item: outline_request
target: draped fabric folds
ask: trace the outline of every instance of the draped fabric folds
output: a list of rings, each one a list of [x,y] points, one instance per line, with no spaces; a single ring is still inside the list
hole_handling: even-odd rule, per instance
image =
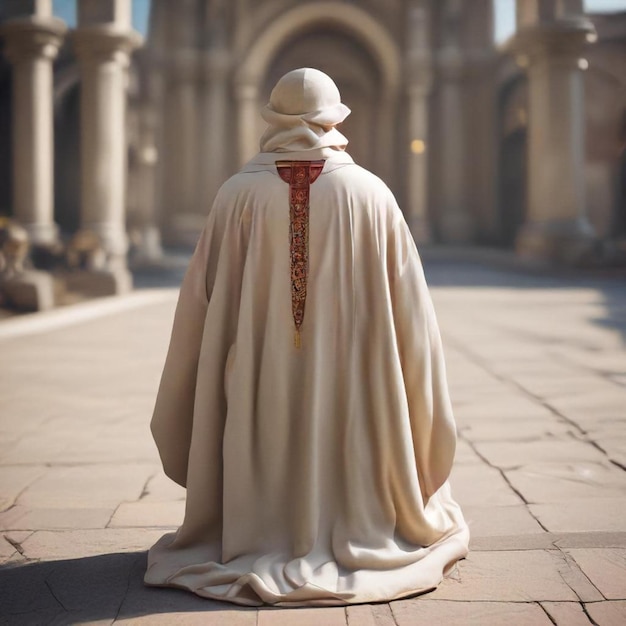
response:
[[[182,286],[169,349],[151,426],[167,476],[187,488],[186,518],[177,532],[164,535],[150,550],[145,582],[150,585],[181,587],[202,596],[251,605],[331,605],[389,600],[433,589],[453,563],[467,553],[468,530],[447,483],[455,452],[456,434],[447,387],[441,341],[434,312],[415,244],[391,192],[378,178],[355,164],[345,152],[325,148],[302,153],[260,154],[222,187],[212,208]],[[291,286],[289,187],[279,177],[275,164],[279,160],[325,160],[323,171],[310,187],[309,244],[306,315],[300,328],[302,347],[294,347]]]

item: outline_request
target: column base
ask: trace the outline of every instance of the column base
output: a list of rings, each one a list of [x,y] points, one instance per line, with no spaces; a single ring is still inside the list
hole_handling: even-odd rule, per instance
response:
[[[597,240],[590,224],[585,219],[574,219],[576,220],[540,221],[533,221],[525,223],[516,239],[516,253],[522,258],[564,265],[584,265],[593,264],[598,254]]]
[[[0,301],[4,306],[24,312],[32,312],[48,310],[53,308],[55,304],[55,285],[53,277],[47,272],[32,270],[28,270],[8,278],[0,279]]]
[[[64,277],[65,283],[68,290],[78,292],[87,296],[95,297],[102,296],[119,295],[131,291],[133,283],[131,273],[125,269],[118,269],[116,270],[79,270],[68,272]]]
[[[129,254],[129,264],[133,267],[140,267],[158,265],[163,257],[163,249],[161,245],[161,236],[159,230],[154,226],[149,226],[142,229],[138,229],[130,235],[131,244]]]
[[[444,213],[441,219],[439,231],[442,242],[454,244],[469,243],[473,240],[474,232],[472,220],[470,216],[465,213],[457,212],[451,212],[449,213]]]
[[[187,214],[177,214],[170,217],[168,226],[163,233],[163,239],[166,245],[179,246],[189,246],[194,247],[197,243],[200,235],[206,223],[207,215],[205,214],[185,213]]]

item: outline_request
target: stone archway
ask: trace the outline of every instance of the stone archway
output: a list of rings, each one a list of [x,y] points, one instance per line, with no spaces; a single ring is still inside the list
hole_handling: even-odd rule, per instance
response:
[[[269,26],[249,48],[235,75],[235,91],[238,113],[238,159],[243,162],[253,155],[258,148],[258,138],[262,129],[259,119],[261,96],[265,94],[267,78],[282,48],[297,35],[319,36],[323,32],[339,32],[367,51],[379,79],[379,94],[375,123],[376,162],[370,165],[384,178],[389,179],[393,171],[392,167],[397,103],[399,92],[401,62],[398,46],[386,29],[364,10],[348,4],[332,2],[318,2],[295,7],[276,17]]]

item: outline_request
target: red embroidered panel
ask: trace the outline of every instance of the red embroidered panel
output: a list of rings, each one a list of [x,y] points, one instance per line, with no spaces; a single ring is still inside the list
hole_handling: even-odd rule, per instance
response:
[[[276,166],[281,179],[289,184],[290,224],[289,234],[290,240],[291,282],[292,311],[295,327],[295,341],[296,347],[300,347],[300,329],[303,322],[307,295],[308,263],[310,185],[316,180],[321,173],[324,165],[324,160],[316,161],[277,161]]]

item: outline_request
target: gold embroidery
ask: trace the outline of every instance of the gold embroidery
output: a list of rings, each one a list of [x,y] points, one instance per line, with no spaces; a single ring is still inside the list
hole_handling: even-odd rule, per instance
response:
[[[318,161],[277,161],[276,166],[281,179],[289,184],[290,222],[289,234],[290,238],[291,284],[292,311],[295,327],[294,343],[296,348],[301,348],[301,337],[300,330],[303,322],[307,293],[308,267],[309,217],[310,184],[314,183],[324,167],[324,160]]]

